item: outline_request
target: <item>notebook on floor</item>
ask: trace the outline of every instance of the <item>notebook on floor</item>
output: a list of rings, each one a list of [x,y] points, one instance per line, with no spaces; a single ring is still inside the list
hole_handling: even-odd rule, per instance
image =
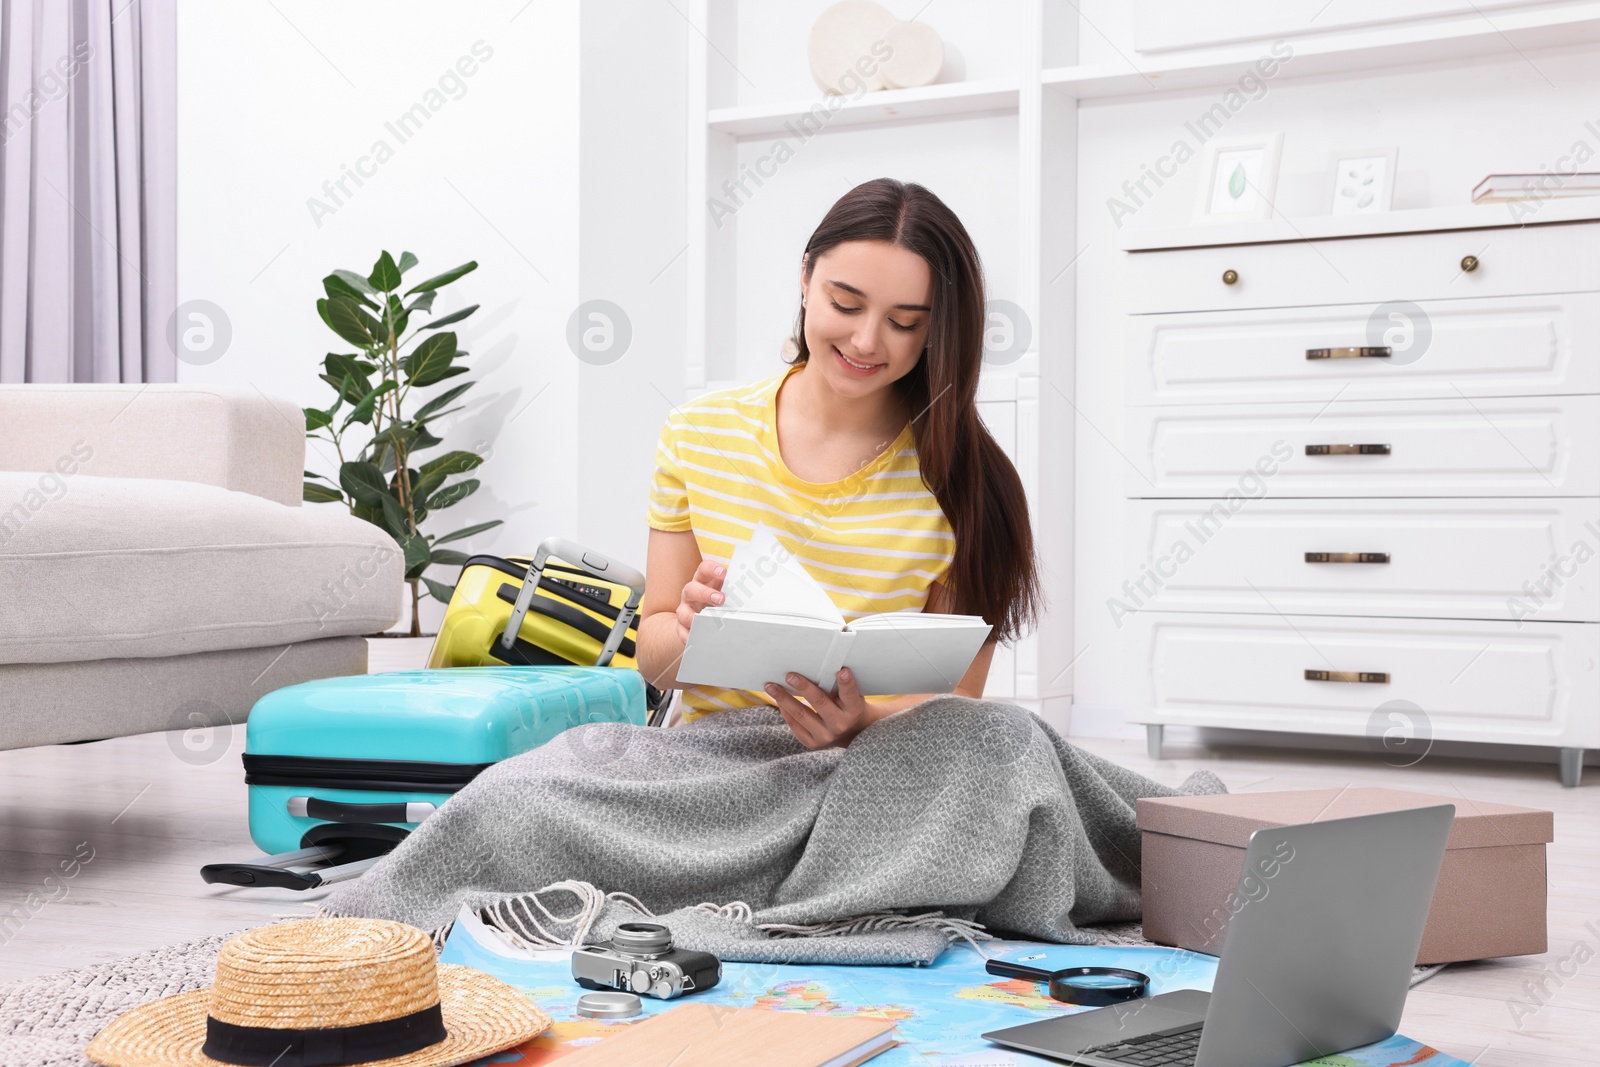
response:
[[[860,1017],[834,1017],[687,1002],[634,1025],[561,1060],[563,1067],[620,1067],[741,1067],[758,1063],[765,1067],[853,1067],[896,1045],[894,1020]]]

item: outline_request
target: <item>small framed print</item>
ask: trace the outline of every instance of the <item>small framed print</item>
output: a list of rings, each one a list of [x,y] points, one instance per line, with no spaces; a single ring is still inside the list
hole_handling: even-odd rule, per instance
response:
[[[1338,151],[1330,155],[1329,169],[1331,193],[1330,215],[1343,215],[1385,212],[1391,210],[1398,148],[1390,147],[1360,151]]]
[[[1238,220],[1263,220],[1271,218],[1283,135],[1279,132],[1246,137],[1216,138],[1205,142],[1193,221],[1197,223],[1224,222]]]

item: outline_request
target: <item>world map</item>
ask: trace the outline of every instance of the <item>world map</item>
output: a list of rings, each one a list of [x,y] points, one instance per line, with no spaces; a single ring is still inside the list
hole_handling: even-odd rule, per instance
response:
[[[725,963],[719,985],[693,999],[722,1005],[833,1016],[862,1016],[896,1021],[899,1045],[867,1061],[875,1067],[1019,1067],[1060,1063],[990,1043],[980,1036],[987,1031],[1088,1009],[1051,1000],[1043,983],[993,977],[984,970],[984,959],[966,943],[957,943],[929,968]],[[553,1027],[525,1045],[475,1062],[475,1066],[524,1067],[550,1063],[681,1002],[643,998],[645,1014],[629,1021],[607,1022],[576,1015],[576,1000],[584,991],[572,980],[568,952],[519,952],[474,921],[457,921],[439,960],[474,967],[523,991],[555,1020]],[[1082,965],[1124,967],[1151,975],[1151,994],[1182,988],[1209,989],[1217,967],[1215,958],[1178,949],[1068,946],[1017,941],[983,942],[988,955],[1048,969]],[[1398,1034],[1384,1042],[1307,1062],[1315,1067],[1468,1067],[1462,1061]]]

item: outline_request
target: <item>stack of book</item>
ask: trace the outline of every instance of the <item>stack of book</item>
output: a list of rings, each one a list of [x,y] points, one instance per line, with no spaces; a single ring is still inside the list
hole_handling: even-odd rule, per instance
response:
[[[1543,201],[1600,195],[1600,172],[1576,172],[1570,174],[1543,172],[1535,174],[1496,174],[1488,176],[1473,189],[1472,199],[1474,203],[1501,203],[1519,201]]]

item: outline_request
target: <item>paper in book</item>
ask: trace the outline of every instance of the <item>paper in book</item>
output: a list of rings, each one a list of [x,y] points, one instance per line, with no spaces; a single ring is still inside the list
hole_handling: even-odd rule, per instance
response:
[[[796,615],[834,622],[842,629],[846,621],[827,593],[807,572],[798,558],[780,543],[773,531],[763,523],[758,523],[749,542],[736,546],[722,585],[725,600],[722,609],[773,614]]]
[[[837,670],[848,665],[863,696],[953,692],[992,629],[981,617],[913,612],[868,614],[848,623],[827,592],[767,526],[758,523],[749,542],[736,547],[722,585],[726,603],[697,612],[677,675],[678,682],[757,691],[770,681],[796,691],[784,681],[791,670],[835,693]]]

